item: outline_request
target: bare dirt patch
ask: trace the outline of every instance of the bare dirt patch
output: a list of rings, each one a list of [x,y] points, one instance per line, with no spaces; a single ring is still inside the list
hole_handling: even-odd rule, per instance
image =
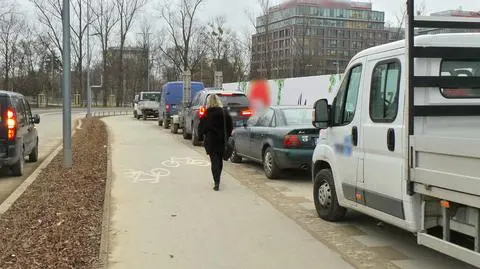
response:
[[[63,168],[63,152],[60,152],[35,181],[7,212],[0,216],[0,269],[13,268],[96,268],[98,261],[102,228],[103,209],[107,171],[107,145],[108,137],[105,124],[101,120],[93,118],[83,120],[82,128],[74,135],[72,145],[74,166],[70,169]]]

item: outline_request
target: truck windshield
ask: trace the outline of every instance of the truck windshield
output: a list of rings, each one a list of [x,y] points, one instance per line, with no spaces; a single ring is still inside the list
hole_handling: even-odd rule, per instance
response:
[[[158,101],[160,96],[160,93],[145,93],[143,94],[142,95],[142,100],[147,101]]]
[[[480,61],[476,60],[469,61],[469,60],[462,61],[444,60],[441,65],[441,76],[448,76],[471,77],[475,77],[480,78]],[[480,88],[475,88],[471,89],[441,89],[442,95],[447,98],[480,98]]]

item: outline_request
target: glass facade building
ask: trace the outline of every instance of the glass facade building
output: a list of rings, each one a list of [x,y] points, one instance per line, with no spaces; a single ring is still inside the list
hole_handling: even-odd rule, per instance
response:
[[[252,77],[274,78],[307,76],[312,75],[332,74],[345,68],[352,56],[363,49],[393,41],[394,37],[389,29],[385,28],[385,16],[384,12],[372,10],[372,5],[368,3],[344,0],[292,0],[269,9],[268,13],[256,19],[256,33],[252,37]]]

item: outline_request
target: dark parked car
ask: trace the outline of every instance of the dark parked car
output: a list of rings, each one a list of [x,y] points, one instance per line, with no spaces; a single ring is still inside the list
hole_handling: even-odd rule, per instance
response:
[[[238,163],[242,161],[242,157],[262,163],[267,177],[271,179],[278,178],[282,169],[309,169],[314,149],[316,145],[318,137],[318,130],[312,127],[312,113],[313,109],[299,106],[285,107],[280,106],[268,108],[252,116],[244,127],[234,129],[233,134],[234,152],[231,158],[232,163]]]
[[[36,162],[38,159],[38,134],[35,125],[41,121],[39,115],[32,115],[30,105],[23,95],[11,92],[4,91],[0,91],[0,109],[1,113],[0,118],[0,167],[9,167],[14,176],[22,176],[24,171],[25,156],[28,156],[29,162]]]
[[[201,118],[205,116],[206,110],[206,105],[207,97],[212,94],[219,96],[223,104],[228,110],[233,120],[234,128],[236,127],[243,126],[252,114],[251,110],[249,108],[249,101],[247,97],[243,92],[222,90],[209,88],[206,88],[196,94],[187,110],[185,118],[185,126],[183,132],[183,137],[186,139],[192,139],[192,144],[196,146],[200,145],[202,138],[198,137],[196,132]]]

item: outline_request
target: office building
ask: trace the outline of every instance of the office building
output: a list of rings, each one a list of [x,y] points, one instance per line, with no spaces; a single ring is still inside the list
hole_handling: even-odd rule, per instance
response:
[[[256,23],[256,32],[252,37],[252,54],[251,77],[256,78],[280,78],[341,73],[350,60],[355,54],[364,49],[396,40],[403,37],[385,28],[385,12],[372,10],[372,3],[343,0],[290,0],[270,8],[266,14],[257,18]]]

